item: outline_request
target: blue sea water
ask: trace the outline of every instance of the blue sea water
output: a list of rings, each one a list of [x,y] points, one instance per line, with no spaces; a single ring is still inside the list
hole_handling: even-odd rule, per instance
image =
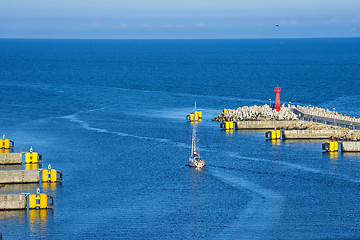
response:
[[[266,141],[262,131],[237,131],[230,134],[219,130],[219,123],[210,121],[225,108],[236,108],[240,106],[268,104],[275,96],[273,88],[278,85],[282,88],[281,99],[285,103],[321,106],[360,118],[359,106],[360,98],[360,38],[340,38],[334,39],[185,40],[56,40],[0,39],[0,131],[15,142],[15,151],[27,151],[31,147],[43,155],[43,168],[49,164],[64,174],[62,183],[41,183],[41,190],[55,198],[55,206],[50,210],[0,211],[0,231],[4,239],[292,239],[327,239],[360,238],[360,154],[324,154],[321,149],[321,141],[285,141],[274,143]],[[199,148],[206,163],[204,170],[198,171],[186,165],[190,154],[192,126],[184,118],[192,111],[195,99],[204,119],[198,125]],[[0,186],[0,193],[17,192],[35,192],[38,184]],[[22,169],[24,166],[11,166],[0,169]]]

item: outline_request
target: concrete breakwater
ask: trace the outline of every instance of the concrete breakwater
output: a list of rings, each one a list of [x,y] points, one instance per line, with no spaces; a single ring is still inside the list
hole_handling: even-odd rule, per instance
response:
[[[360,152],[360,142],[341,142],[341,150],[344,152]]]
[[[333,137],[337,139],[343,138],[343,134],[342,130],[338,129],[339,130],[333,129],[323,129],[321,130],[286,130],[282,131],[283,136],[281,136],[285,139],[329,139]]]
[[[338,127],[331,126],[327,126],[323,124],[314,122],[310,122],[301,120],[283,121],[268,120],[259,120],[257,121],[236,121],[236,129],[241,130],[247,130],[251,129],[255,130],[259,129],[259,130],[263,129],[264,130],[280,129],[285,130],[283,129],[290,130],[311,130],[332,129],[338,129]]]
[[[309,115],[314,116],[324,117],[330,119],[344,121],[348,121],[354,123],[354,124],[359,123],[360,123],[360,118],[357,118],[345,115],[346,114],[340,114],[334,110],[335,111],[332,111],[328,109],[321,108],[313,106],[302,106],[298,105],[296,108],[300,111],[304,113]]]
[[[268,105],[266,104],[262,106],[253,105],[255,106],[246,106],[240,107],[236,109],[229,109],[216,117],[212,120],[221,122],[226,121],[235,121],[233,122],[242,121],[269,121],[273,120],[278,121],[286,121],[297,120],[299,119],[297,115],[293,113],[291,109],[292,107],[288,105],[288,106],[283,105],[280,111],[278,112],[274,109],[273,109]]]
[[[212,120],[222,122],[231,121],[235,122],[236,129],[240,130],[255,129],[275,129],[288,130],[284,137],[288,136],[288,139],[303,138],[301,139],[312,138],[328,138],[332,137],[339,140],[356,141],[360,140],[360,131],[355,129],[360,129],[360,119],[348,116],[324,109],[316,107],[312,107],[289,105],[285,106],[283,103],[281,110],[278,112],[270,107],[270,106],[266,104],[262,106],[246,106],[235,109],[227,109]],[[294,130],[307,130],[299,132]],[[297,133],[299,137],[295,137]]]
[[[305,115],[311,116],[314,120],[318,118],[325,118],[337,121],[346,121],[355,125],[360,123],[360,118],[351,117],[344,114],[340,114],[334,111],[327,109],[316,107],[315,106],[287,105],[283,104],[279,112],[269,106],[266,104],[262,106],[253,105],[255,106],[247,106],[239,107],[236,109],[229,109],[216,117],[212,120],[221,122],[224,121],[268,121],[272,120],[277,121],[288,121],[299,120]]]

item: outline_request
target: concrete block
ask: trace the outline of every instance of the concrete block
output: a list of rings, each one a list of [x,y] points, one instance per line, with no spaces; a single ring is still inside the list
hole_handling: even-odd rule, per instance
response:
[[[342,133],[342,131],[340,130],[284,130],[283,133],[283,138],[286,139],[329,139]]]
[[[9,171],[0,171],[0,183],[30,183],[39,182],[40,179],[39,175],[39,170],[13,170]]]
[[[342,142],[341,145],[341,150],[344,152],[360,152],[360,142],[353,142],[347,141],[349,142]]]
[[[239,121],[236,123],[236,127],[238,130],[257,129],[267,129],[272,130],[275,128],[279,129],[281,128],[285,128],[294,123],[294,121]]]
[[[22,164],[22,154],[20,153],[0,153],[0,164]]]
[[[23,209],[25,209],[27,205],[27,194],[22,193],[20,194],[0,194],[0,209],[3,210]]]

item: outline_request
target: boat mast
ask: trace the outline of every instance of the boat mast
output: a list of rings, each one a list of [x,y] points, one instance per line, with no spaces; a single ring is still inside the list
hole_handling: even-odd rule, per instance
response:
[[[191,152],[191,156],[190,156],[191,158],[194,157],[194,152],[196,152],[196,126],[197,126],[195,122],[194,121],[192,136],[192,143]],[[196,100],[195,103],[194,116],[194,120],[196,117]]]
[[[194,155],[193,152],[194,154],[194,126],[193,128],[192,140],[191,153],[191,157],[190,155],[191,159]]]
[[[193,133],[194,137],[193,141],[194,143],[194,147],[193,152],[197,152],[196,145],[197,138],[196,137],[196,129],[197,131],[196,127],[197,129],[196,118],[196,99],[195,101],[194,116],[194,121],[195,119],[194,124],[194,126],[193,131],[194,131]]]

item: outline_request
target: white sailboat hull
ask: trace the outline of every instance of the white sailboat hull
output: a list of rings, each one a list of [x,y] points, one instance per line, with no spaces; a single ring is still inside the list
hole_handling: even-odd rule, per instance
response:
[[[189,160],[189,166],[193,167],[197,167],[198,168],[204,167],[205,163],[202,159],[199,159],[190,157]]]

